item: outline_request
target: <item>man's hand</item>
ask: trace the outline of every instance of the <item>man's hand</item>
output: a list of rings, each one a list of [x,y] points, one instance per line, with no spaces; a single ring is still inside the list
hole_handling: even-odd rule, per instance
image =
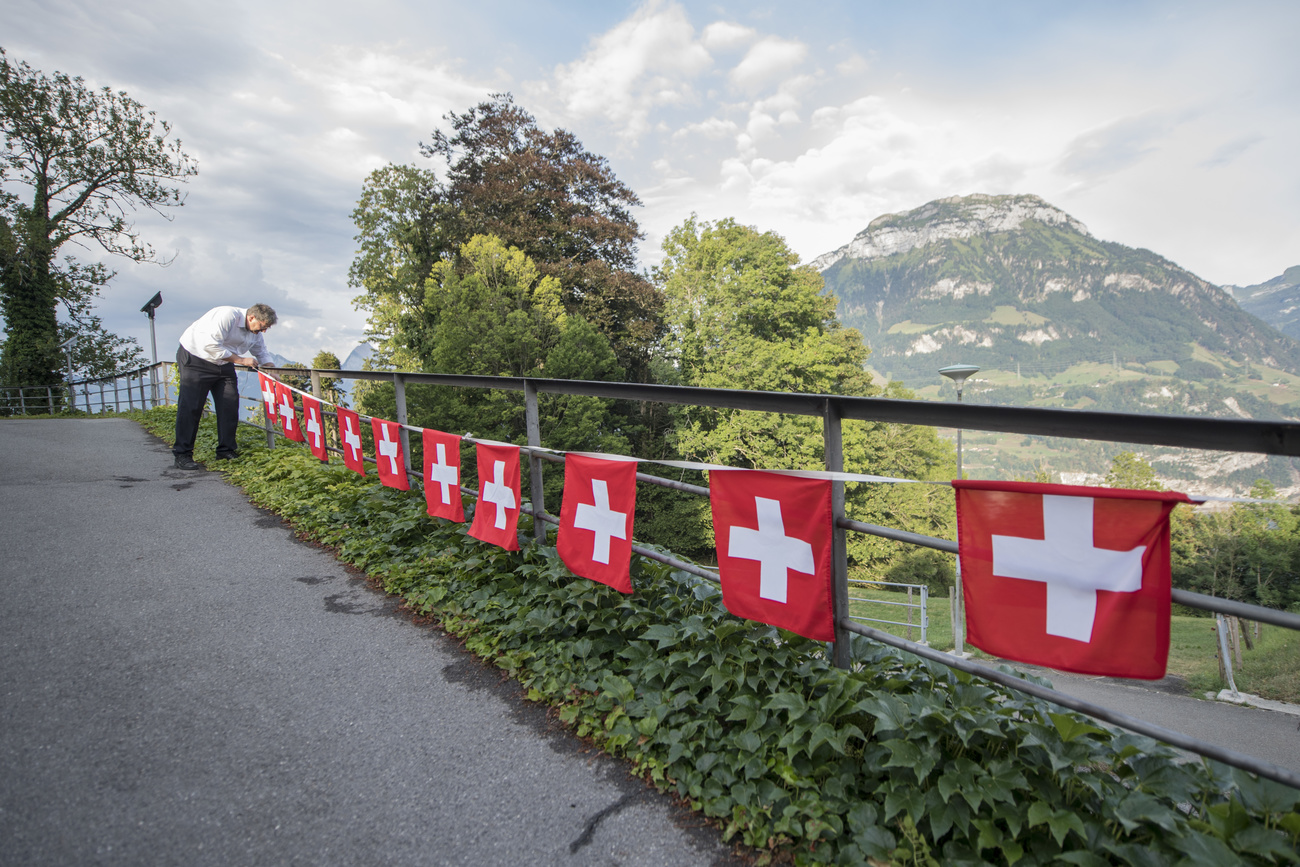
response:
[[[256,358],[250,357],[232,356],[231,361],[237,365],[257,369],[258,365]]]

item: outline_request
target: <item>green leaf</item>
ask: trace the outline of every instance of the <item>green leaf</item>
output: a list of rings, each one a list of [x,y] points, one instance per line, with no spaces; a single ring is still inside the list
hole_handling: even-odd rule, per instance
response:
[[[1048,712],[1048,715],[1051,719],[1062,740],[1068,743],[1078,738],[1091,734],[1105,735],[1105,730],[1089,724],[1072,714]]]

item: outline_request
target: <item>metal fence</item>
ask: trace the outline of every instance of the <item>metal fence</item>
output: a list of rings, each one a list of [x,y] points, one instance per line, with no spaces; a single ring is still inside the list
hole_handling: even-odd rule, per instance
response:
[[[996,406],[830,395],[779,393],[645,384],[375,371],[266,368],[269,373],[311,377],[313,393],[320,398],[322,378],[363,380],[393,384],[408,476],[422,481],[422,472],[412,472],[406,393],[408,385],[430,385],[523,392],[525,407],[530,504],[536,539],[545,542],[547,525],[559,525],[559,518],[545,509],[543,479],[545,463],[563,463],[564,457],[541,447],[538,402],[539,394],[594,396],[600,398],[805,415],[822,418],[826,471],[843,473],[842,423],[853,420],[1239,452],[1300,456],[1300,423]],[[833,481],[835,640],[828,651],[837,667],[851,667],[851,635],[863,636],[1196,753],[1300,789],[1300,774],[1273,764],[1032,683],[1016,675],[870,627],[850,616],[846,532],[859,532],[955,554],[957,542],[857,521],[845,516],[844,482]],[[1300,631],[1300,615],[1175,589],[1172,601],[1186,606]],[[634,544],[633,552],[711,581],[718,581],[717,572],[653,549]],[[637,481],[708,497],[708,488],[638,472]]]
[[[78,380],[55,386],[26,386],[0,387],[0,416],[14,416],[40,414],[53,414],[66,411],[81,411],[91,414],[149,408],[170,403],[171,373],[172,362],[160,362],[109,376]]]
[[[929,597],[928,586],[882,581],[869,581],[849,579],[849,594],[850,611],[847,616],[857,623],[877,623],[905,627],[907,640],[912,639],[913,619],[913,610],[917,615],[917,626],[919,630],[919,643],[928,646],[928,603]],[[855,601],[860,609],[870,606],[879,606],[904,609],[905,613],[896,616],[907,616],[907,621],[868,617],[851,612]],[[899,588],[894,594],[901,596],[905,590],[907,602],[857,596],[851,595],[855,588],[863,590],[886,587]]]

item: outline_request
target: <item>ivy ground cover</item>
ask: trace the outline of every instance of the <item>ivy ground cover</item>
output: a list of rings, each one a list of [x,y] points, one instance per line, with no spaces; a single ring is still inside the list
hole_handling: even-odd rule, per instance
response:
[[[633,558],[633,596],[571,575],[550,547],[533,545],[511,553],[467,537],[464,526],[427,517],[419,492],[394,491],[296,448],[265,449],[262,433],[241,430],[241,456],[226,472],[255,502],[284,516],[302,536],[332,549],[525,686],[530,699],[547,703],[577,734],[626,759],[646,778],[716,821],[725,835],[757,851],[756,859],[809,864],[1235,865],[1297,863],[1300,792],[1209,761],[1188,758],[1146,737],[1109,731],[1039,700],[866,641],[855,644],[853,671],[833,669],[820,644],[728,615],[714,586],[656,562]],[[169,437],[175,413],[162,408],[139,416],[159,436]],[[214,434],[205,426],[195,456],[210,457]]]

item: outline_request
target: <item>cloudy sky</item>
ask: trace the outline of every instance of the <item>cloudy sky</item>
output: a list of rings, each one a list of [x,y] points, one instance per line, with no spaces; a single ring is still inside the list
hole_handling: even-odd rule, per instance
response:
[[[662,235],[694,211],[707,220],[728,216],[782,234],[805,260],[845,244],[872,219],[946,196],[979,193],[1036,193],[1081,220],[1100,238],[1152,249],[1214,283],[1261,283],[1300,261],[1300,52],[1300,4],[1292,2],[889,2],[826,0],[812,3],[522,0],[341,2],[141,0],[7,0],[0,42],[12,58],[126,91],[171,123],[200,168],[172,222],[141,214],[137,225],[171,266],[121,264],[99,307],[108,327],[148,344],[147,319],[136,311],[157,290],[165,295],[158,321],[160,356],[170,358],[180,330],[213,304],[267,302],[281,312],[281,325],[268,335],[272,349],[305,362],[322,348],[344,357],[363,337],[365,317],[353,308],[346,274],[355,248],[350,214],[367,173],[387,163],[422,162],[417,149],[450,111],[463,111],[492,92],[510,91],[544,126],[570,129],[641,196],[642,264],[654,265]]]

